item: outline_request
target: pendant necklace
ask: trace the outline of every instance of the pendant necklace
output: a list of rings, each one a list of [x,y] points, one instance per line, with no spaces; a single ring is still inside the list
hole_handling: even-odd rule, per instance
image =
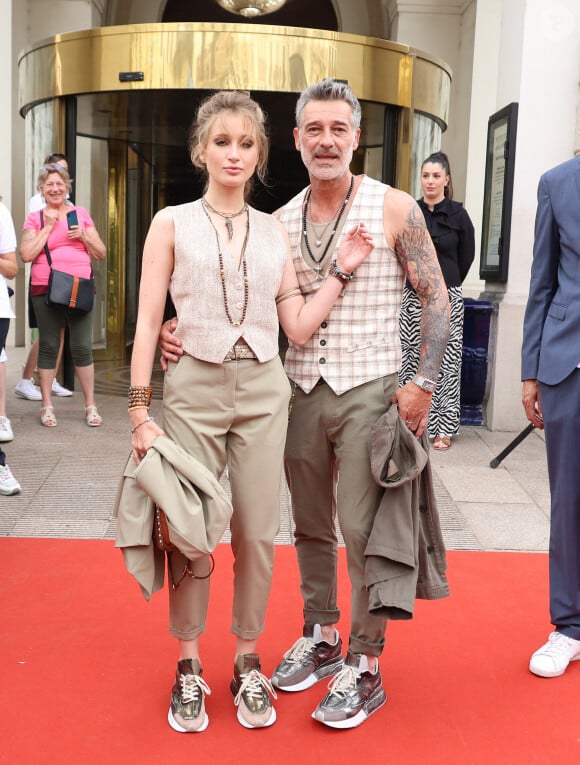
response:
[[[316,258],[313,253],[308,239],[307,224],[307,213],[311,198],[311,186],[308,190],[304,200],[302,220],[303,226],[303,236],[307,251],[312,260],[316,263],[315,270],[319,277],[322,264],[328,252],[337,230],[346,207],[350,199],[354,185],[354,176],[351,176],[350,184],[346,195],[341,205],[336,220],[329,223],[335,222],[329,239],[320,257]],[[320,246],[327,229],[325,229],[321,237],[316,241],[316,245]]]
[[[248,210],[248,206],[245,202],[243,206],[237,213],[227,213],[221,212],[212,207],[204,195],[202,200],[207,209],[223,218],[224,218],[226,227],[228,232],[228,236],[230,240],[233,238],[233,226],[232,219],[238,217]]]
[[[218,253],[219,266],[219,270],[222,289],[225,312],[231,326],[240,327],[243,323],[245,319],[249,300],[249,284],[247,272],[246,249],[249,237],[250,227],[250,220],[249,209],[247,219],[246,232],[242,247],[239,267],[241,266],[242,270],[244,286],[244,300],[241,318],[236,321],[232,319],[228,304],[223,256],[221,249],[218,232],[208,212],[208,208],[216,213],[203,196],[201,200],[204,211],[215,234]],[[236,217],[249,208],[244,204],[244,209],[235,215],[229,217]],[[228,223],[232,225],[230,220],[226,220],[226,227]]]

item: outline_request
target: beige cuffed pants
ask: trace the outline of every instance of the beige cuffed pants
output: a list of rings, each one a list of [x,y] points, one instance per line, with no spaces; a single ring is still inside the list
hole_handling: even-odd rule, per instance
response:
[[[274,551],[274,540],[279,528],[279,501],[283,453],[287,427],[290,387],[279,357],[264,363],[252,359],[212,364],[184,355],[179,362],[171,365],[165,377],[163,415],[165,433],[197,458],[219,477],[227,464],[232,492],[233,513],[230,525],[234,560],[234,583],[232,632],[243,639],[254,640],[263,632],[265,612],[271,585]],[[175,592],[170,586],[170,633],[179,639],[190,640],[204,632],[209,596],[211,578],[197,579],[185,576]],[[168,562],[175,582],[180,579],[186,561],[180,553],[171,553]],[[193,572],[200,577],[208,572],[208,559],[192,563]]]

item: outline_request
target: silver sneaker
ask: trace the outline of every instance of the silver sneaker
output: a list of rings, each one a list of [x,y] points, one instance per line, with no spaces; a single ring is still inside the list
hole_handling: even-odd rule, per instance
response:
[[[283,659],[276,668],[272,676],[272,684],[281,690],[293,692],[305,690],[309,688],[319,681],[333,675],[343,668],[342,644],[337,631],[334,644],[327,642],[323,639],[320,624],[305,624],[303,634],[284,655]]]
[[[29,400],[38,401],[43,399],[39,388],[34,383],[34,379],[24,379],[19,380],[19,381],[15,387],[15,394],[20,397]]]
[[[329,727],[340,729],[349,729],[358,726],[386,703],[387,697],[383,687],[380,671],[378,667],[374,673],[370,671],[366,655],[354,654],[348,651],[344,667],[333,679],[329,685],[329,691],[319,704],[311,716]]]
[[[14,437],[12,428],[10,420],[6,417],[0,416],[0,442],[7,442],[12,441]]]
[[[8,465],[0,465],[0,494],[8,496],[16,494],[21,491],[21,487],[17,480],[14,477]]]
[[[66,388],[61,385],[55,377],[52,383],[51,390],[54,395],[61,397],[69,397],[73,395],[73,391]]]

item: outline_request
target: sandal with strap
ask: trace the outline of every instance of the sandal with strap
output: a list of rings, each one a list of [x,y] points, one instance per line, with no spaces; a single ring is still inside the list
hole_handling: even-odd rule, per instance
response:
[[[102,423],[102,418],[99,414],[95,405],[85,406],[86,416],[86,422],[89,427],[99,427]]]
[[[40,421],[43,426],[48,427],[53,427],[57,426],[57,422],[56,418],[54,414],[54,407],[50,405],[41,407],[40,413]]]
[[[435,449],[443,451],[448,450],[451,446],[451,437],[442,435],[438,435],[435,439],[433,445]]]

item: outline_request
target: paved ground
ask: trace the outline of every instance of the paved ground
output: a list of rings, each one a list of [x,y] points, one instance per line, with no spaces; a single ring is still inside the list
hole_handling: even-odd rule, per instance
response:
[[[97,404],[105,422],[101,428],[88,428],[84,421],[84,407],[81,393],[77,391],[71,398],[54,398],[57,428],[43,428],[39,421],[39,403],[18,398],[13,392],[26,354],[24,349],[10,349],[7,365],[7,415],[11,419],[15,438],[4,446],[10,467],[22,486],[22,494],[0,498],[0,536],[17,536],[93,538],[114,538],[115,526],[111,514],[119,477],[130,448],[129,423],[126,411],[127,369],[96,369]],[[517,433],[491,432],[481,427],[464,427],[448,453],[432,452],[436,492],[446,544],[449,549],[547,551],[549,528],[549,491],[543,438],[537,430],[529,436],[494,470],[489,462],[508,445]],[[291,544],[292,532],[287,488],[283,483],[280,495],[281,527],[279,543]],[[161,390],[158,375],[155,384],[156,394]],[[152,411],[159,405],[155,400]]]

